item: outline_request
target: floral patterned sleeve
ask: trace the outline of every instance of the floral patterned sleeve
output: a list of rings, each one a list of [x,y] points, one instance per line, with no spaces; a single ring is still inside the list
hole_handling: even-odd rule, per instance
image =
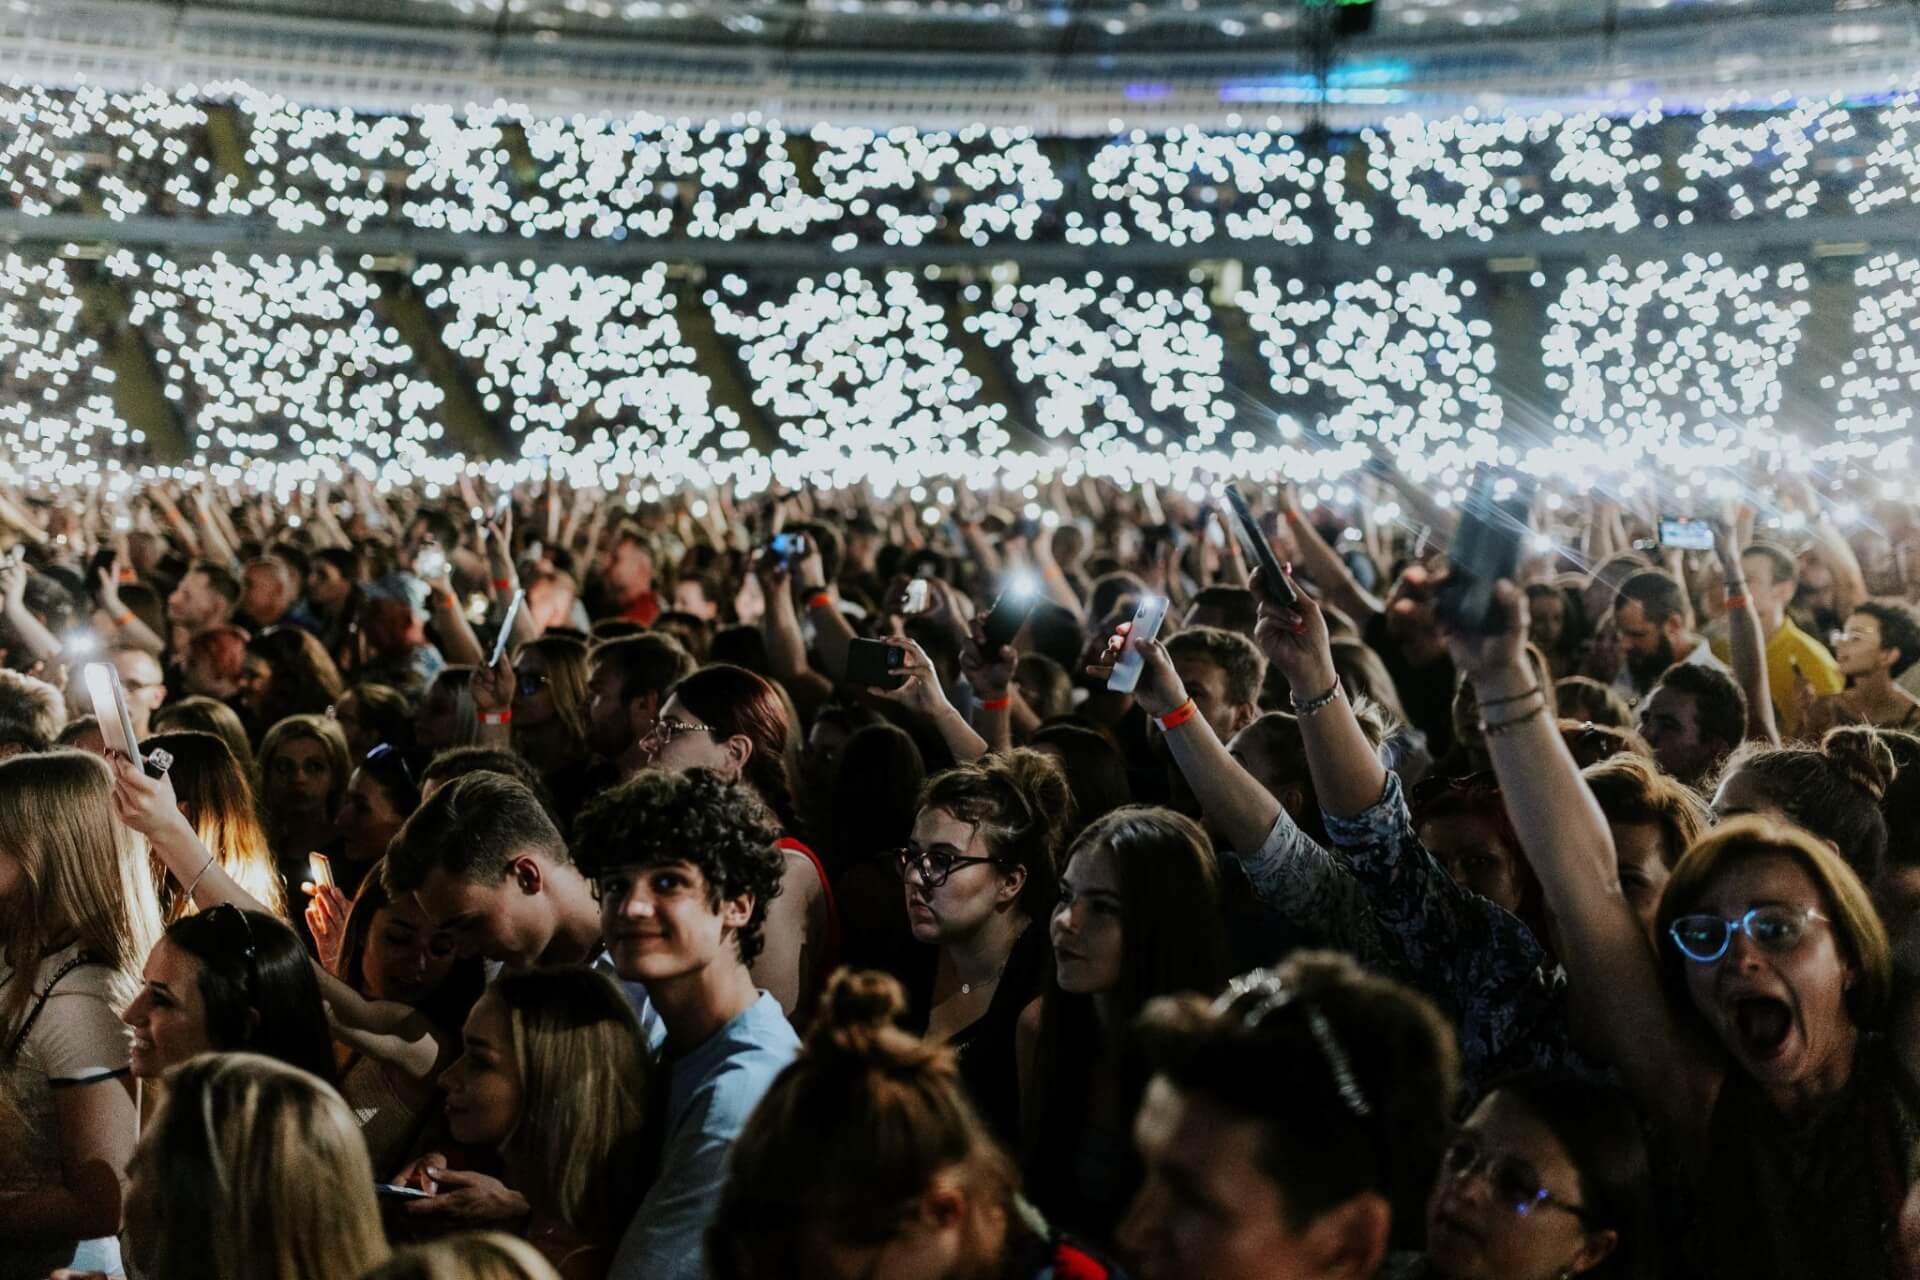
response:
[[[1470,1082],[1522,1066],[1568,1065],[1563,977],[1554,959],[1521,920],[1455,882],[1417,839],[1399,778],[1389,772],[1380,801],[1351,818],[1325,817],[1335,860],[1363,890],[1384,943],[1382,972],[1431,997],[1459,1033],[1464,1073]]]
[[[1257,898],[1269,910],[1300,931],[1355,956],[1364,966],[1377,969],[1389,952],[1363,888],[1329,851],[1303,832],[1283,808],[1259,850],[1238,855]]]

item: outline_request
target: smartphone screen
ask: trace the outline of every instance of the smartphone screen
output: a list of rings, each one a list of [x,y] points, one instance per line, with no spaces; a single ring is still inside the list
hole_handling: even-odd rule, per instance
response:
[[[505,653],[512,634],[517,615],[525,600],[525,590],[516,590],[505,613],[488,665],[490,669],[498,665]]]
[[[1704,520],[1668,517],[1661,520],[1659,527],[1659,544],[1663,548],[1697,551],[1705,551],[1714,549],[1713,527]]]
[[[1268,593],[1280,603],[1290,606],[1297,603],[1297,595],[1288,581],[1271,547],[1246,501],[1236,485],[1228,484],[1225,489],[1235,531],[1249,560],[1249,567],[1260,570]]]
[[[1131,693],[1135,689],[1144,666],[1143,646],[1155,639],[1168,613],[1169,601],[1164,597],[1150,595],[1142,598],[1136,610],[1125,647],[1109,678],[1107,688],[1113,692]]]
[[[309,858],[309,880],[317,886],[334,887],[336,883],[331,868],[330,859],[326,854],[312,853]]]
[[[893,689],[899,687],[905,680],[897,671],[904,657],[904,650],[881,640],[871,639],[855,639],[849,643],[847,654],[846,677],[847,683],[856,687]]]
[[[117,670],[108,663],[87,663],[84,675],[96,716],[108,747],[125,755],[139,768],[143,763],[136,741],[133,726]]]

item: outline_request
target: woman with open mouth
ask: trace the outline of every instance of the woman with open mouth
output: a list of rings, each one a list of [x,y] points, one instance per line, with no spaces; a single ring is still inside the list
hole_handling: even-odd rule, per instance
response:
[[[1832,844],[1768,816],[1729,820],[1692,847],[1676,867],[1659,904],[1657,957],[1613,878],[1614,850],[1604,817],[1583,783],[1522,657],[1526,628],[1525,600],[1511,583],[1500,583],[1497,621],[1489,634],[1458,632],[1448,639],[1456,663],[1474,681],[1489,719],[1489,741],[1509,811],[1562,932],[1571,980],[1590,995],[1596,1044],[1622,1073],[1690,1192],[1696,1218],[1685,1238],[1693,1275],[1765,1278],[1912,1276],[1918,1261],[1901,1225],[1920,1150],[1920,1099],[1913,1036],[1895,1034],[1888,939],[1863,883]]]

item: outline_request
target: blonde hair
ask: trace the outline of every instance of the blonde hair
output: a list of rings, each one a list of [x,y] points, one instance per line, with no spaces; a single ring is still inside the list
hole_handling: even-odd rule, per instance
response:
[[[71,935],[84,952],[114,968],[130,984],[162,929],[144,844],[113,816],[112,781],[107,763],[90,753],[64,750],[15,756],[0,762],[0,848],[20,865],[21,883],[0,908],[0,933],[15,973],[0,1009],[0,1043],[11,1043],[41,982],[43,958],[54,941]]]
[[[568,636],[541,636],[523,646],[516,652],[516,662],[521,655],[532,653],[539,655],[544,663],[555,714],[573,741],[585,744],[588,732],[588,710],[590,699],[588,688],[590,666],[586,642]]]
[[[614,1245],[636,1211],[644,1186],[634,1171],[642,1166],[647,1130],[650,1065],[645,1037],[631,1004],[604,974],[586,969],[548,969],[501,976],[483,998],[497,999],[507,1018],[524,1101],[521,1117],[500,1149],[515,1185],[531,1204],[597,1246]]]
[[[284,883],[260,818],[250,776],[221,737],[210,733],[188,731],[153,735],[141,743],[143,753],[162,747],[173,755],[174,764],[170,773],[176,796],[202,844],[212,853],[223,869],[274,916],[287,918]],[[164,898],[164,922],[170,924],[195,909],[185,893],[168,891],[171,883],[163,865],[155,858],[153,871]]]
[[[144,1194],[137,1196],[127,1229],[135,1267],[149,1280],[354,1280],[389,1254],[373,1189],[374,1173],[355,1116],[336,1091],[309,1073],[255,1053],[200,1054],[168,1074],[166,1095],[133,1159]]]
[[[346,790],[352,767],[344,732],[335,721],[321,715],[301,714],[286,717],[272,725],[263,736],[256,756],[258,773],[264,786],[276,755],[289,743],[299,740],[313,740],[322,746],[332,777],[327,803],[329,815],[336,810]]]
[[[431,1244],[404,1249],[382,1265],[367,1273],[361,1280],[559,1280],[559,1273],[533,1246],[519,1239],[496,1232],[457,1235]]]

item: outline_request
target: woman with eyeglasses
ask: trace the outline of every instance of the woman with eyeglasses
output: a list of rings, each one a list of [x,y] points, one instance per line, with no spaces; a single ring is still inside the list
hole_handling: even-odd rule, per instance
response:
[[[1624,1090],[1572,1077],[1535,1074],[1505,1080],[1473,1111],[1448,1144],[1427,1207],[1425,1252],[1417,1262],[1389,1269],[1396,1280],[1655,1280],[1658,1242],[1651,1165],[1639,1117]]]
[[[344,685],[338,669],[317,638],[296,625],[273,626],[253,637],[248,643],[239,678],[238,697],[260,732],[292,715],[323,715],[341,694]]]
[[[895,854],[912,935],[932,952],[912,983],[910,1029],[954,1050],[961,1078],[989,1127],[1011,1147],[1019,1142],[1019,1100],[1016,1040],[1021,1015],[1040,997],[1053,958],[1043,923],[1058,897],[1058,850],[1073,820],[1071,791],[1057,764],[1035,751],[1019,749],[939,773],[922,786],[908,846]]]
[[[1164,808],[1124,807],[1096,820],[1076,838],[1067,856],[1049,921],[1055,976],[1039,1004],[1023,1012],[1019,1027],[1023,1164],[1030,1195],[1050,1219],[1095,1242],[1105,1240],[1136,1188],[1138,1168],[1132,1157],[1130,1126],[1144,1081],[1133,1070],[1126,1044],[1135,1018],[1152,997],[1184,992],[1213,995],[1227,975],[1217,862],[1210,842],[1194,821]]]
[[[198,1055],[168,1075],[164,1099],[143,1135],[130,1170],[125,1234],[131,1273],[148,1280],[355,1280],[388,1255],[367,1155],[351,1110],[324,1080],[278,1061],[248,1052]]]
[[[1458,1083],[1458,1060],[1446,1024],[1427,1001],[1389,980],[1365,974],[1345,955],[1302,951],[1275,970],[1257,970],[1234,980],[1219,998],[1165,997],[1150,1005],[1140,1028],[1149,1079],[1132,1129],[1144,1176],[1117,1236],[1132,1271],[1147,1280],[1234,1276],[1238,1280],[1373,1280],[1390,1249],[1417,1246],[1425,1220],[1424,1210],[1451,1133],[1448,1117]]]
[[[136,989],[139,960],[159,932],[159,913],[143,850],[112,818],[108,768],[98,757],[75,751],[19,755],[0,762],[0,1274],[39,1277],[58,1267],[118,1271],[123,1173],[134,1151],[139,1120],[125,1034],[115,1015]]]
[[[120,1016],[132,1030],[131,1073],[138,1079],[155,1080],[199,1053],[243,1050],[269,1056],[334,1084],[336,1070],[326,1014],[307,952],[295,933],[276,917],[223,904],[176,920],[146,956],[140,992]]]
[[[800,820],[790,784],[797,736],[791,710],[773,684],[746,669],[718,663],[696,671],[674,684],[642,746],[650,751],[649,767],[674,773],[701,767],[748,788],[774,817],[786,870],[779,895],[768,905],[763,950],[751,966],[756,984],[776,997],[790,1018],[803,1025],[838,959],[840,945],[838,917],[824,867],[800,836]]]
[[[164,749],[174,758],[169,773],[185,815],[205,845],[216,854],[224,868],[275,915],[284,916],[286,908],[285,886],[259,815],[250,778],[225,741],[207,732],[170,732],[150,737],[139,744],[143,757]],[[187,896],[156,860],[154,869],[165,921],[170,924],[192,910]]]
[[[332,851],[339,838],[333,823],[351,773],[345,738],[337,724],[321,715],[293,716],[274,725],[262,739],[258,755],[262,806],[275,858],[289,884],[298,885],[306,876],[310,853]]]
[[[1018,1172],[972,1104],[951,1048],[915,1037],[896,1024],[906,1002],[897,981],[880,973],[841,971],[834,976],[801,1056],[778,1076],[734,1143],[725,1187],[707,1234],[707,1266],[716,1280],[787,1280],[791,1277],[884,1277],[891,1280],[1102,1280],[1112,1274],[1103,1263],[1054,1233],[1020,1198]]]
[[[1610,871],[1616,857],[1605,817],[1583,784],[1520,655],[1527,622],[1522,596],[1501,582],[1492,634],[1450,636],[1455,661],[1478,686],[1482,704],[1506,709],[1489,738],[1511,815],[1565,941],[1561,952],[1592,1013],[1593,1035],[1656,1128],[1698,1208],[1685,1240],[1694,1274],[1761,1280],[1822,1275],[1874,1278],[1912,1275],[1918,1257],[1902,1222],[1920,1155],[1916,1045],[1893,999],[1888,941],[1863,883],[1828,842],[1766,817],[1726,820],[1683,857],[1666,885],[1657,916],[1662,947],[1656,958]]]

